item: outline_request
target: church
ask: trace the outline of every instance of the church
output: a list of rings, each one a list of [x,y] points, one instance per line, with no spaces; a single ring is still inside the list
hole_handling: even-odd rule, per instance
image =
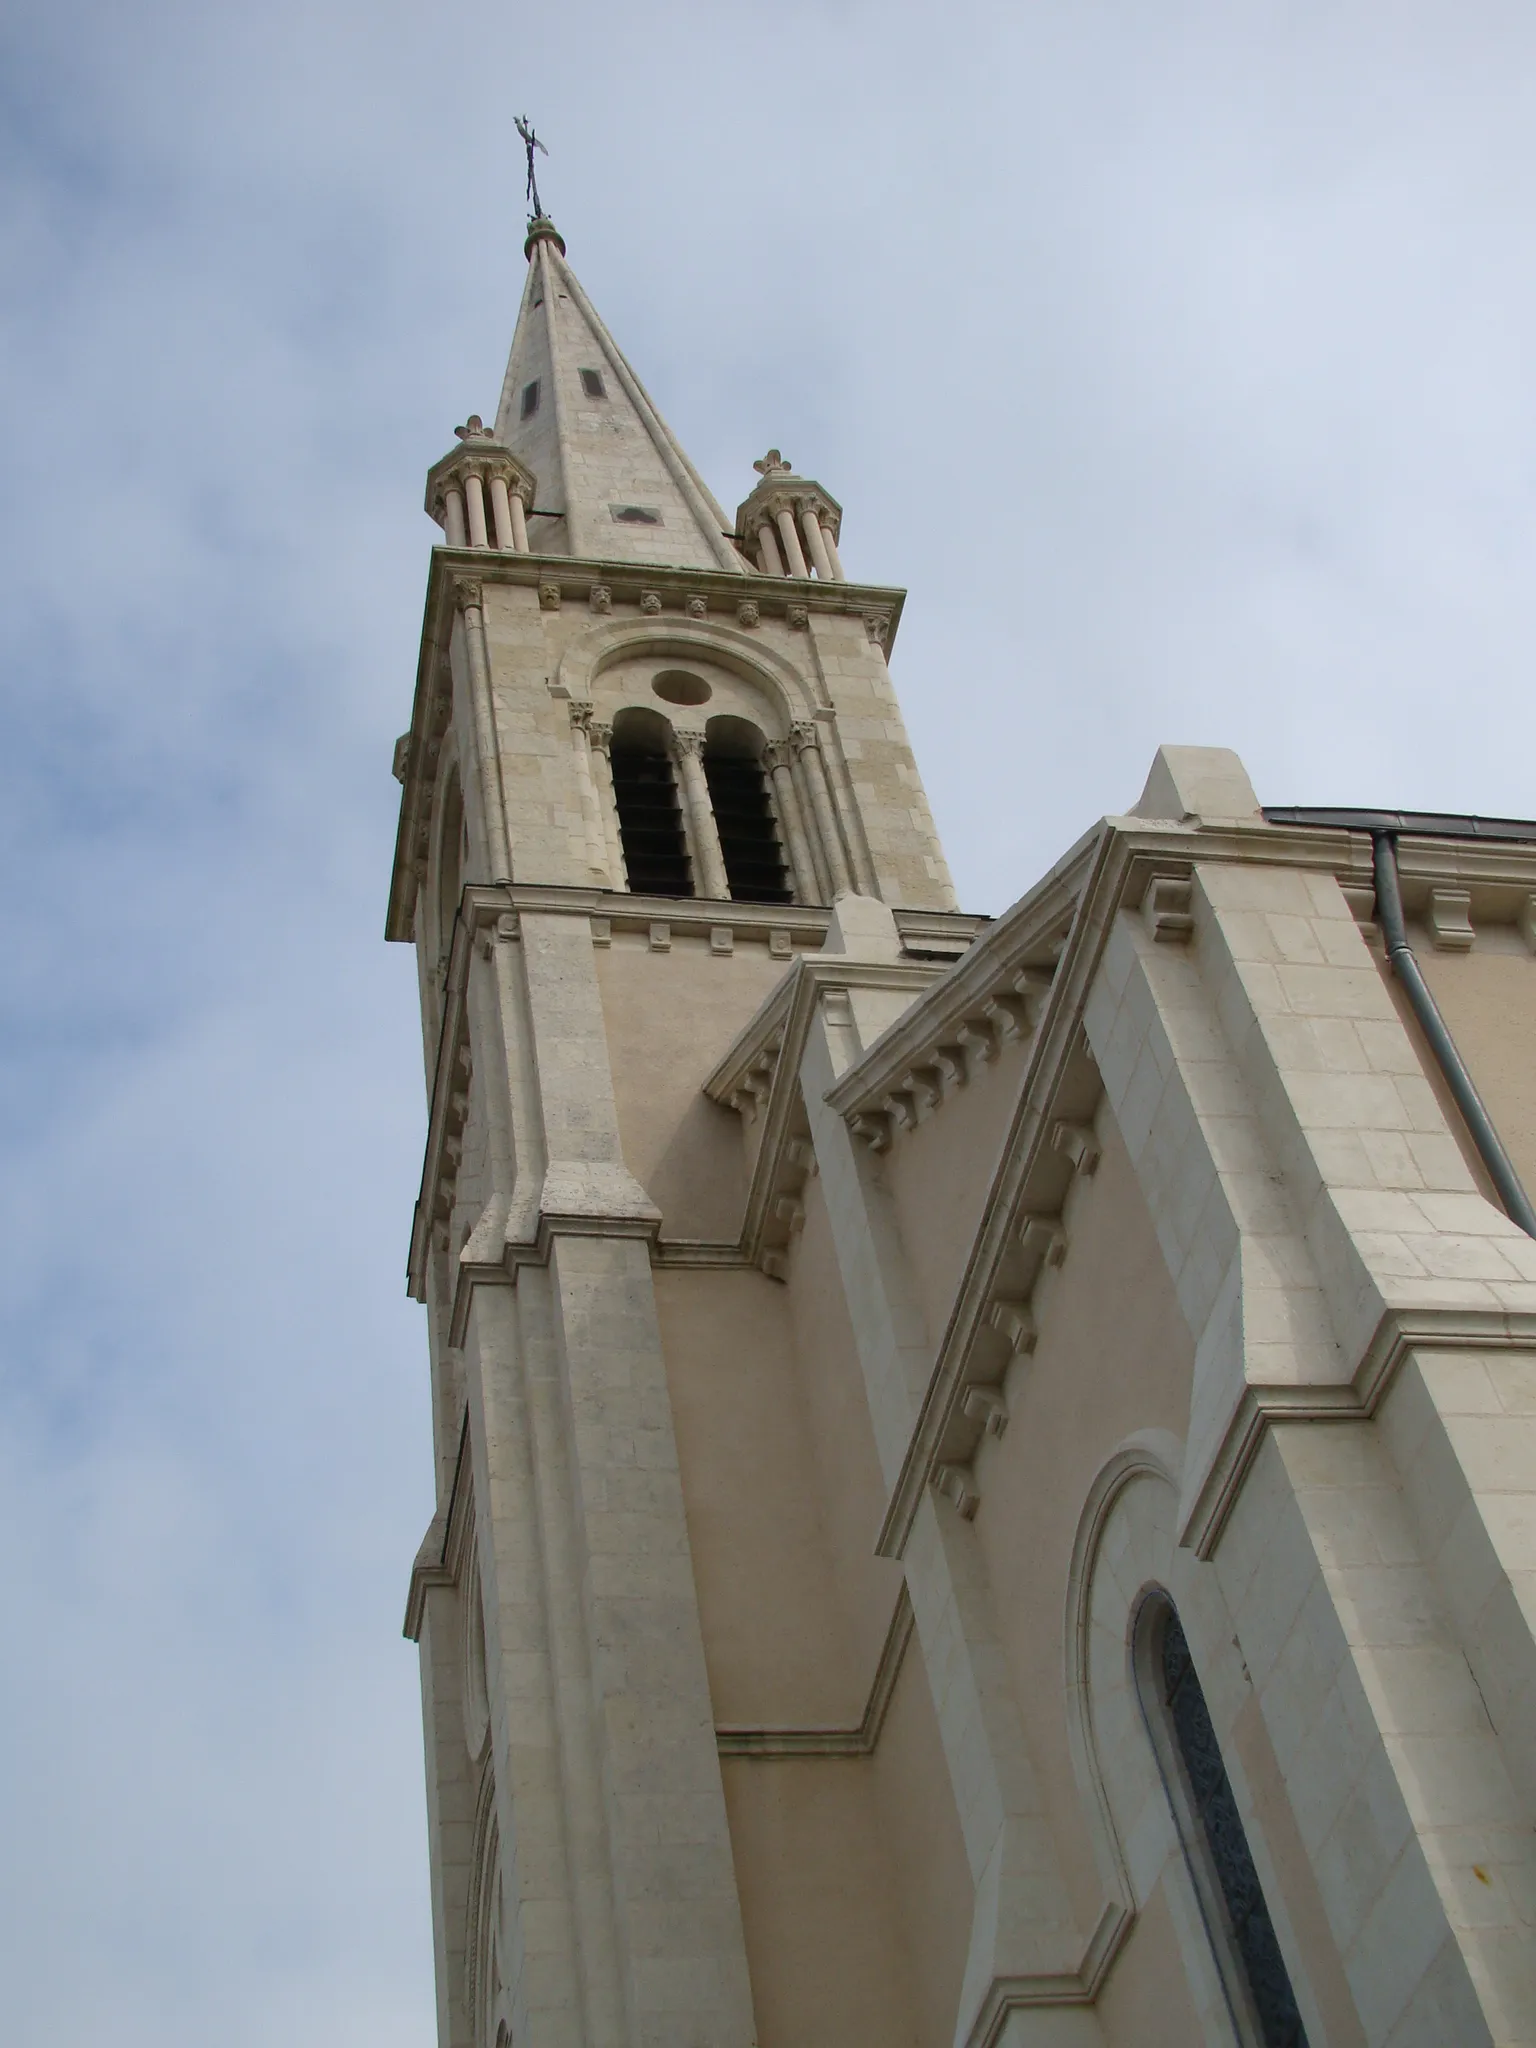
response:
[[[536,211],[524,294],[493,424],[471,417],[426,479],[433,548],[413,709],[393,764],[403,790],[386,934],[417,951],[429,1118],[407,1273],[429,1327],[437,1508],[410,1575],[405,1631],[420,1648],[440,2048],[1457,2048],[1536,2041],[1536,1325],[1536,825],[1463,816],[1265,808],[1234,754],[1175,745],[997,919],[958,906],[891,681],[904,592],[845,576],[838,498],[770,450],[733,518],[710,495]]]

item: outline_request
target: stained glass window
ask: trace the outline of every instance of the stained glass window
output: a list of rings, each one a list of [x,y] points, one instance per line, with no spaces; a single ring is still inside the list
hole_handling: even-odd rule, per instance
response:
[[[1204,1696],[1178,1615],[1169,1607],[1162,1623],[1158,1667],[1162,1696],[1184,1770],[1195,1811],[1207,1845],[1265,2048],[1306,2048],[1305,2032]]]

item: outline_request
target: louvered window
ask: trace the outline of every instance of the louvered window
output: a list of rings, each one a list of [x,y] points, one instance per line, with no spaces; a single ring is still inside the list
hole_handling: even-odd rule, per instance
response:
[[[1306,2034],[1200,1683],[1179,1617],[1167,1606],[1155,1623],[1161,1639],[1155,1642],[1155,1669],[1162,1703],[1182,1768],[1185,1789],[1208,1854],[1264,2048],[1307,2048]]]
[[[611,752],[612,777],[628,886],[632,893],[690,897],[694,892],[672,761],[659,743],[643,740],[623,741],[616,735]]]
[[[704,766],[732,900],[784,904],[793,901],[762,765],[755,759],[706,746]]]

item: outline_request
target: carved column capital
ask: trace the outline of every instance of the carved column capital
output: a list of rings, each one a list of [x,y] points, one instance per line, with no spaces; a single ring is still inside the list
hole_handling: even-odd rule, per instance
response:
[[[703,730],[691,728],[673,728],[673,743],[679,758],[701,759],[706,743],[706,735]]]
[[[765,744],[763,758],[770,771],[774,771],[792,766],[793,751],[791,741],[787,739],[769,741]]]
[[[572,727],[590,734],[590,729],[593,712],[593,706],[588,702],[571,701],[568,705],[569,716]]]
[[[610,755],[614,729],[611,721],[600,721],[592,718],[587,727],[589,740],[594,749],[606,756]]]
[[[482,585],[478,579],[461,576],[457,576],[452,579],[452,591],[456,605],[462,611],[481,608],[483,601]]]
[[[789,743],[797,755],[802,753],[808,748],[819,747],[819,736],[814,723],[807,721],[792,723],[789,735]]]

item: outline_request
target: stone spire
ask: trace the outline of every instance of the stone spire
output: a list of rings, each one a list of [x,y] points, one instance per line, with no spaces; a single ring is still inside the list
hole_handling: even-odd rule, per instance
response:
[[[530,266],[496,419],[495,437],[538,478],[537,503],[528,520],[529,546],[534,553],[752,573],[731,539],[725,516],[638,380],[565,260],[565,245],[551,221],[540,215],[531,222],[526,248]]]

